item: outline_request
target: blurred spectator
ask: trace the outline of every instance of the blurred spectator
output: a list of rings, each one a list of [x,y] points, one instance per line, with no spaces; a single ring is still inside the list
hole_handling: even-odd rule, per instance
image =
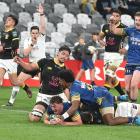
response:
[[[96,3],[96,10],[102,15],[105,20],[107,18],[105,17],[109,14],[110,14],[112,8],[111,4],[111,0],[97,0]]]
[[[95,0],[82,0],[81,6],[80,6],[82,14],[83,13],[86,13],[90,18],[92,16],[95,10]]]

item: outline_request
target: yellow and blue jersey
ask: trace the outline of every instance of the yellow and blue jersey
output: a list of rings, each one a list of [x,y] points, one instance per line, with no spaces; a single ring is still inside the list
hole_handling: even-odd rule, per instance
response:
[[[84,83],[80,81],[74,81],[71,87],[70,88],[71,101],[78,100],[83,103],[89,104],[93,104],[97,103],[99,107],[99,108],[112,107],[114,106],[114,98],[105,87],[93,86],[86,83]]]

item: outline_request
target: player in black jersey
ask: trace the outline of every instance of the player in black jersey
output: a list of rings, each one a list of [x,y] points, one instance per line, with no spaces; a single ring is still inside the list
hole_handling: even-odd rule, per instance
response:
[[[105,47],[104,60],[104,62],[105,68],[106,70],[109,65],[115,65],[117,67],[122,63],[124,56],[124,55],[120,53],[123,51],[123,44],[125,36],[123,35],[117,35],[112,33],[109,28],[112,23],[116,25],[117,28],[126,28],[126,26],[120,22],[121,18],[121,14],[119,10],[115,9],[112,12],[112,16],[110,17],[109,22],[108,24],[103,25],[102,30],[99,35],[99,38],[98,38],[101,45]],[[119,81],[118,83],[115,87],[115,88],[121,95],[125,94],[123,90],[122,90]],[[105,40],[105,41],[103,40],[104,38]]]
[[[3,30],[0,33],[0,83],[2,86],[2,82],[5,74],[7,72],[9,76],[9,78],[12,84],[14,83],[14,81],[17,76],[17,65],[13,60],[17,53],[17,49],[19,48],[19,34],[15,27],[18,24],[18,20],[15,16],[11,14],[12,15],[8,15],[6,18]]]
[[[69,56],[71,52],[70,48],[65,45],[60,47],[58,52],[55,58],[45,58],[41,59],[36,63],[27,63],[23,62],[21,58],[17,57],[15,57],[15,61],[24,68],[29,71],[35,70],[39,69],[41,74],[41,79],[40,81],[41,85],[39,89],[39,92],[36,99],[36,103],[32,111],[29,115],[30,122],[31,121],[39,122],[42,117],[46,109],[49,104],[51,97],[57,95],[61,97],[62,97],[63,101],[67,102],[68,100],[66,96],[63,92],[63,90],[59,85],[59,80],[57,75],[60,70],[65,69],[64,61],[69,59]]]

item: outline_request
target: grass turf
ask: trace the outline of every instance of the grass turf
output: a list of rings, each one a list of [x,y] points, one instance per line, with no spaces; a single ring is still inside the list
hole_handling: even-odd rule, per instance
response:
[[[94,125],[90,125],[74,126],[70,127],[66,126],[46,126],[42,121],[38,123],[32,123],[28,121],[28,112],[31,111],[33,106],[35,102],[36,94],[38,90],[35,88],[33,88],[33,98],[29,99],[22,89],[20,92],[21,93],[17,95],[16,101],[13,107],[1,107],[1,105],[6,103],[9,98],[11,90],[11,88],[6,88],[2,87],[1,89],[0,87],[0,140],[94,140],[92,139],[101,140],[140,140],[139,135],[140,127],[136,126],[123,125],[117,126]],[[112,91],[114,93],[115,93],[113,89]]]

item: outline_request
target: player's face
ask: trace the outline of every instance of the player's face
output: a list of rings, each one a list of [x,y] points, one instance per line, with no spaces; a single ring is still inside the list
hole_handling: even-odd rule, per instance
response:
[[[140,16],[135,16],[135,27],[140,30]]]
[[[39,31],[37,29],[33,29],[31,32],[31,38],[37,39],[39,35]]]
[[[121,15],[117,13],[113,12],[115,13],[112,13],[112,16],[114,17],[114,21],[116,25],[121,19]]]
[[[54,103],[50,105],[52,110],[53,110],[54,114],[58,115],[62,114],[63,108],[63,104],[61,103]]]
[[[68,51],[64,50],[59,52],[58,52],[57,56],[58,60],[60,63],[64,63],[64,61],[68,60],[70,55]]]
[[[5,23],[5,27],[13,27],[15,25],[15,21],[10,17],[7,17]]]

